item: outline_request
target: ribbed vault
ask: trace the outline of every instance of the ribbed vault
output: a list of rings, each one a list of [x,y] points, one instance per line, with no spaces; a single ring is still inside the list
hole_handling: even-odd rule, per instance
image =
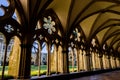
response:
[[[63,63],[63,73],[69,72],[68,69],[68,47],[79,49],[86,51],[86,55],[88,58],[88,64],[90,61],[88,56],[92,55],[92,51],[97,53],[96,55],[100,54],[99,52],[103,52],[100,50],[104,50],[103,51],[106,56],[106,51],[111,52],[111,54],[117,56],[120,51],[120,0],[9,0],[10,5],[6,7],[2,5],[0,5],[0,9],[2,9],[4,13],[4,15],[0,17],[0,31],[4,34],[8,41],[8,43],[12,36],[18,36],[22,44],[21,45],[21,54],[20,58],[21,60],[20,65],[25,65],[19,68],[19,70],[20,70],[18,74],[23,77],[30,77],[30,72],[31,52],[31,48],[34,41],[36,40],[41,43],[38,45],[42,45],[45,41],[48,46],[48,53],[50,53],[51,45],[55,44],[57,47],[61,46],[60,51],[64,54],[62,55]],[[50,73],[49,64],[47,64],[48,66],[47,74],[49,75]],[[16,20],[12,17],[15,13],[16,15]],[[50,58],[48,54],[48,58],[48,63],[50,62]],[[120,58],[120,53],[118,57]],[[22,59],[22,57],[24,58],[26,59]],[[89,70],[88,66],[87,69]],[[101,55],[99,56],[102,57]]]

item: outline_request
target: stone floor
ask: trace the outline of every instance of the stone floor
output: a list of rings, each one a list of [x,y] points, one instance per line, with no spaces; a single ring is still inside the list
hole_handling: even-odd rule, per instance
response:
[[[120,80],[120,71],[111,71],[113,72],[109,72],[96,75],[84,77],[73,79],[70,80]]]

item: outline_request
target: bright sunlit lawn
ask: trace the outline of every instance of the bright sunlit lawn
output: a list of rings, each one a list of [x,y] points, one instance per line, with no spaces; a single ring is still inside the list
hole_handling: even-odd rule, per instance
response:
[[[38,72],[38,66],[31,65],[31,76],[37,76]],[[42,74],[46,74],[47,68],[47,66],[45,65],[41,65],[41,68],[40,73]],[[7,77],[8,73],[8,66],[5,66],[5,74]],[[0,77],[2,73],[2,66],[0,66]],[[72,70],[72,66],[69,66],[70,73]],[[76,67],[74,67],[74,70],[76,70]]]

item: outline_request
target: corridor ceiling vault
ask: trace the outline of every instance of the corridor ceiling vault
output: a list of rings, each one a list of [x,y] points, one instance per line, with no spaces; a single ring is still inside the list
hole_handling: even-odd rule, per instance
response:
[[[21,32],[19,35],[24,35],[24,34],[27,30],[28,34],[33,31],[38,23],[38,22],[42,17],[44,14],[44,13],[54,17],[53,21],[54,20],[58,21],[59,22],[55,24],[60,24],[56,27],[57,29],[58,39],[67,38],[69,38],[74,29],[79,26],[79,31],[82,32],[82,37],[84,38],[85,44],[86,45],[90,45],[93,38],[96,38],[100,47],[103,48],[101,47],[105,44],[109,47],[113,48],[113,49],[118,51],[118,50],[120,46],[120,0],[9,0],[10,3],[8,8],[3,5],[1,5],[1,8],[3,8],[5,12],[4,16],[0,16],[0,24],[3,24],[7,18],[8,19],[14,12],[15,11],[18,17],[17,22],[21,25],[17,28],[19,28]],[[48,12],[49,13],[45,13],[47,10]],[[13,22],[9,22],[11,23],[15,22],[12,20]],[[4,33],[6,32],[2,31],[0,31]],[[34,32],[32,34],[34,37]],[[52,13],[49,12],[50,10]],[[11,20],[6,20],[9,21]]]
[[[39,54],[39,58],[35,57],[39,60],[39,68],[40,70],[41,51],[43,47],[41,46],[46,46],[48,52],[47,53],[47,70],[46,74],[49,75],[51,74],[50,70],[52,66],[50,62],[52,61],[51,56],[51,50],[54,44],[55,47],[54,50],[56,58],[56,73],[58,73],[58,61],[60,58],[60,72],[65,73],[69,73],[69,56],[70,48],[74,52],[70,54],[72,54],[76,53],[78,57],[76,58],[77,60],[77,66],[80,66],[79,65],[79,54],[85,58],[86,60],[86,70],[88,71],[92,70],[91,63],[90,58],[92,61],[91,54],[93,57],[93,54],[99,57],[100,61],[101,69],[103,69],[102,66],[103,68],[102,58],[104,59],[103,62],[104,61],[108,58],[110,64],[110,56],[114,61],[118,58],[118,61],[120,61],[120,0],[5,0],[0,0],[0,35],[3,34],[4,36],[5,51],[4,56],[4,61],[2,72],[2,80],[4,77],[5,67],[7,52],[7,48],[11,39],[14,39],[15,42],[13,47],[11,53],[15,58],[16,55],[16,60],[15,65],[18,64],[17,68],[10,71],[14,71],[16,76],[21,78],[30,78],[31,58],[32,54],[32,47],[34,47],[37,49],[37,54]],[[34,46],[35,41],[39,48]],[[78,71],[80,70],[79,67],[78,67]],[[7,3],[5,5],[4,1]],[[19,59],[17,58],[18,56],[19,54]],[[74,63],[74,57],[73,59],[72,57],[73,61]],[[16,69],[17,71],[18,69],[17,74],[16,73]],[[115,61],[114,65],[116,65]],[[105,64],[105,66],[109,66],[107,65]],[[18,53],[17,55],[15,54]],[[56,55],[59,54],[61,55]],[[19,62],[16,61],[18,60]],[[98,61],[93,61],[96,62]]]

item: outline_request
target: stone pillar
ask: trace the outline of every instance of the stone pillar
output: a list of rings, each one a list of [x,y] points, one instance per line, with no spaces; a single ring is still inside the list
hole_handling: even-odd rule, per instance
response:
[[[93,68],[92,70],[95,70],[96,68],[96,61],[95,56],[95,52],[92,52],[91,56],[92,56]]]
[[[105,58],[106,64],[106,69],[110,68],[109,67],[109,64],[108,57],[106,54]]]
[[[60,45],[58,48],[58,72],[64,73],[63,72],[63,60],[62,47]]]
[[[99,55],[99,59],[100,67],[101,70],[104,69],[103,66],[103,56],[101,55]]]
[[[83,56],[84,58],[83,52],[84,51],[80,50],[79,58],[79,62],[80,70],[84,70],[84,59]]]
[[[87,62],[86,64],[86,52],[87,51],[83,50],[83,65],[84,63],[83,67],[85,71],[87,71],[86,66]]]
[[[86,51],[85,58],[85,67],[87,71],[90,71],[91,69],[90,63],[91,65],[90,60],[90,52],[88,51]]]
[[[41,66],[41,45],[39,43],[39,50],[38,51],[39,57],[38,70],[38,76],[40,76]]]
[[[120,58],[118,58],[119,67],[120,69]]]
[[[4,43],[1,39],[0,44],[0,67],[2,65],[3,59],[3,53],[4,55],[3,47],[3,43]],[[1,72],[1,74],[2,74],[2,73]]]
[[[113,62],[113,57],[111,55],[111,68],[113,68],[114,67]]]
[[[106,68],[106,63],[105,54],[103,54],[103,66],[105,70]]]
[[[114,57],[112,55],[112,68],[114,69],[115,68]]]
[[[114,68],[114,64],[113,55],[111,59],[111,64],[112,68]]]
[[[96,69],[97,69],[101,68],[99,66],[99,60],[98,53],[94,54],[97,56],[95,56],[96,60]]]
[[[19,66],[20,60],[20,51],[21,53],[20,43],[19,39],[16,37],[14,37],[14,42],[12,50],[9,57],[9,64],[8,71],[8,75],[10,75],[16,78],[18,77],[19,72],[19,68],[20,64]]]
[[[109,64],[108,68],[111,69],[111,58],[112,57],[108,56],[108,66]]]
[[[72,49],[72,72],[74,72],[74,49]]]
[[[2,71],[2,75],[1,79],[3,80],[4,79],[5,67],[7,55],[7,48],[8,44],[6,44],[5,51],[3,59],[3,64]]]
[[[63,73],[69,73],[69,69],[68,60],[68,51],[65,49],[64,48],[62,52],[63,56]]]
[[[32,40],[30,33],[27,34],[29,35],[25,35],[24,39],[21,43],[21,48],[20,59],[19,66],[20,64],[19,69],[19,74],[18,78],[23,79],[28,79],[32,76],[30,76],[31,67],[30,69],[31,61],[31,50],[32,46],[32,42],[31,38]]]
[[[77,72],[81,71],[80,70],[80,63],[79,65],[80,61],[79,63],[79,57],[80,51],[78,47],[77,49],[77,56],[76,54],[77,58]]]
[[[90,59],[90,70],[92,71],[93,70],[93,66],[92,55],[92,50],[90,53],[90,57],[89,55]]]
[[[115,56],[114,58],[115,68],[117,68],[116,60]]]
[[[118,58],[116,58],[117,69],[119,66]]]
[[[56,45],[56,74],[58,74],[58,47]]]
[[[47,45],[47,52],[48,50],[47,59],[47,71],[46,75],[50,75],[51,69],[51,54],[50,50],[51,48],[51,44],[49,42]]]
[[[63,73],[69,73],[69,66],[68,53],[68,43],[67,39],[69,38],[65,37],[64,37],[62,41],[62,48],[63,60],[62,58],[63,62]]]
[[[52,73],[53,72],[57,71],[56,70],[56,52],[57,54],[56,49],[56,45],[54,43],[54,49],[52,53],[50,53],[51,55],[50,54],[51,59],[50,63],[52,63],[50,65]],[[53,46],[52,45],[52,47],[53,47]]]

